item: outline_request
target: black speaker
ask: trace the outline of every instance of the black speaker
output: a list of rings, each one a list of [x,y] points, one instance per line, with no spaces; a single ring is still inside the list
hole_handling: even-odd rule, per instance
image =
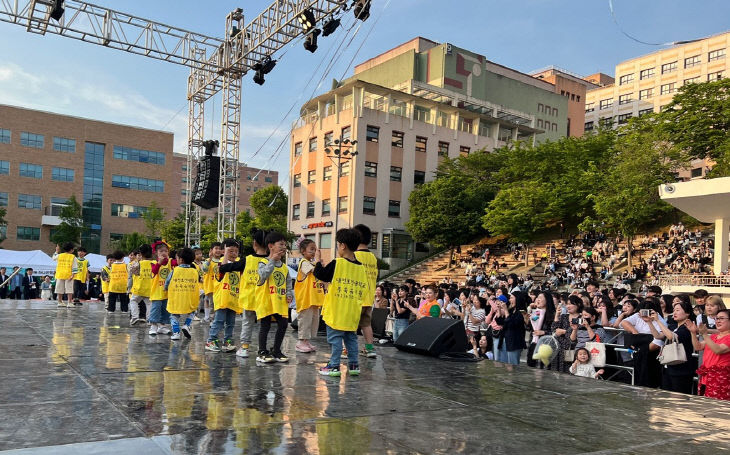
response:
[[[372,312],[371,323],[371,327],[373,331],[374,336],[378,338],[386,338],[385,329],[387,317],[389,313],[389,309],[379,308],[373,308]]]
[[[218,207],[219,191],[220,167],[220,157],[206,155],[199,160],[196,176],[192,192],[191,201],[202,208],[207,209]]]
[[[424,317],[409,325],[407,329],[396,340],[395,345],[399,350],[426,355],[437,356],[446,352],[466,352],[468,343],[463,322],[455,319]]]

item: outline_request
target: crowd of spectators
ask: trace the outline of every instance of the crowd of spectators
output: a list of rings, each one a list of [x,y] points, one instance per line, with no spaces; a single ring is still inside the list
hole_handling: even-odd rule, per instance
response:
[[[48,275],[37,275],[32,268],[20,268],[16,266],[9,272],[6,267],[0,267],[0,299],[13,299],[22,300],[41,299],[52,302],[58,298],[55,292],[55,277]],[[90,273],[86,281],[79,284],[75,290],[74,298],[80,300],[103,299],[101,291],[101,278],[99,273]]]

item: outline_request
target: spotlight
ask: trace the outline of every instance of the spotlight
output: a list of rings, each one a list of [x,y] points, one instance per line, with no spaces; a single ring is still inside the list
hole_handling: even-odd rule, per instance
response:
[[[303,28],[305,33],[307,33],[315,27],[316,22],[313,11],[309,8],[303,11],[297,18]]]
[[[261,71],[263,74],[267,74],[271,72],[275,66],[277,61],[270,58],[270,56],[266,56],[258,63],[254,64],[252,68],[257,71]]]
[[[203,147],[204,145],[205,151],[205,155],[208,156],[212,156],[216,153],[219,146],[219,141],[217,140],[207,140],[202,142]]]
[[[241,31],[238,27],[234,26],[233,25],[231,32],[230,37],[233,38],[237,36],[240,32]]]
[[[265,81],[263,72],[259,70],[254,74],[253,80],[256,84],[261,85],[263,85]]]
[[[65,11],[63,7],[64,0],[54,0],[52,8],[51,7],[50,17],[58,22],[59,22]]]
[[[314,29],[307,37],[303,45],[305,49],[312,53],[316,51],[318,47],[317,43],[317,39],[321,32],[319,29]]]
[[[357,19],[364,21],[368,19],[370,15],[370,6],[371,0],[356,0],[354,7],[354,14]]]
[[[326,37],[333,33],[340,25],[340,19],[338,18],[334,18],[325,23],[322,29],[322,36]]]

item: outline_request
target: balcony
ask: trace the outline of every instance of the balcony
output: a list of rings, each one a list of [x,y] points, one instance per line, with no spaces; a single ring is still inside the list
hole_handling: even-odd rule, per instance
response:
[[[44,209],[44,213],[42,216],[42,226],[57,226],[61,224],[60,214],[64,206],[65,205],[59,204],[53,204],[50,206],[46,206]]]

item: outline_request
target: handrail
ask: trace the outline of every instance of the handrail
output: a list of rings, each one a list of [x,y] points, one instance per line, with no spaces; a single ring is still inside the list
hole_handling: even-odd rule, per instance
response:
[[[730,287],[730,275],[658,275],[657,278],[660,286],[677,286],[684,285],[710,287]]]

